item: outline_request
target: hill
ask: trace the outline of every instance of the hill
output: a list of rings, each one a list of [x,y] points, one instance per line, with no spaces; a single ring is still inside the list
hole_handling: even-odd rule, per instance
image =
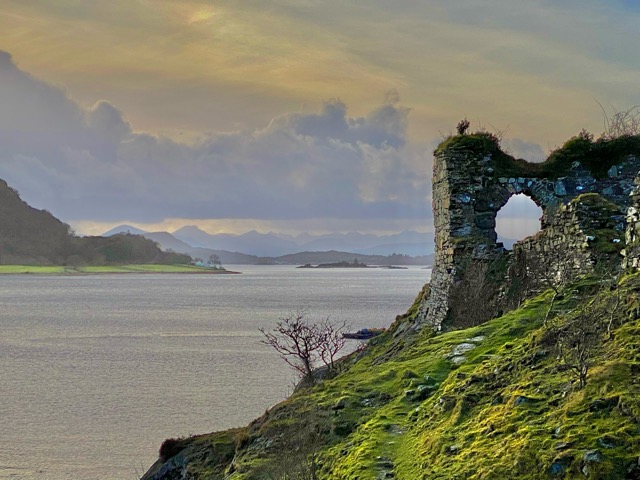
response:
[[[49,264],[61,261],[73,250],[72,239],[69,226],[61,222],[45,210],[36,210],[21,200],[17,192],[8,186],[6,182],[0,179],[0,263],[6,264],[32,262]]]
[[[0,180],[0,264],[49,265],[96,265],[158,263],[189,263],[190,256],[164,252],[152,241],[137,235],[121,234],[108,237],[77,237],[71,233],[70,227],[45,210],[37,210],[21,200],[17,192],[8,186],[6,182]]]
[[[435,151],[433,188],[437,246],[433,275],[406,314],[397,318],[388,330],[339,363],[337,368],[320,370],[287,399],[244,428],[167,441],[160,447],[160,458],[142,480],[195,479],[255,480],[299,478],[342,480],[394,478],[400,480],[462,479],[640,479],[640,239],[640,137],[596,140],[583,134],[570,140],[542,164],[532,165],[501,152],[497,137],[479,132],[449,138]],[[497,242],[495,216],[513,194],[526,193],[543,208],[543,230],[515,244],[510,252]]]
[[[545,326],[543,319],[552,300],[550,291],[531,298],[519,308],[480,326],[437,335],[427,329],[408,335],[398,335],[416,313],[419,301],[383,335],[370,342],[368,349],[345,360],[340,375],[311,389],[302,389],[245,428],[164,442],[159,461],[142,479],[192,478],[197,479],[240,479],[289,478],[283,475],[306,468],[308,458],[312,458],[319,479],[510,479],[571,478],[631,479],[640,476],[638,420],[640,416],[640,385],[636,377],[640,369],[639,274],[635,274],[622,280],[619,291],[622,301],[614,313],[611,336],[602,335],[591,348],[587,386],[578,390],[576,376],[566,362],[558,360],[556,336],[572,323],[568,318]],[[573,309],[584,302],[592,307],[592,316],[605,333],[617,295],[593,277],[566,288],[564,300],[553,306],[556,313]]]

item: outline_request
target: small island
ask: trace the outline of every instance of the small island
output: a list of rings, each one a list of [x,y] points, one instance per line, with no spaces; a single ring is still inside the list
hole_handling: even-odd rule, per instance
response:
[[[314,265],[308,263],[304,265],[296,267],[297,268],[313,269],[320,268],[325,268],[323,269],[332,268],[371,268],[394,269],[407,269],[407,267],[395,266],[391,265],[371,266],[364,263],[358,262],[357,258],[352,262],[350,263],[346,261],[335,262],[331,263],[325,263]]]
[[[350,262],[345,261],[330,263],[326,263],[315,265],[315,266],[309,263],[295,268],[374,268],[376,267],[371,267],[363,263],[358,262],[357,257],[353,262],[349,263]]]

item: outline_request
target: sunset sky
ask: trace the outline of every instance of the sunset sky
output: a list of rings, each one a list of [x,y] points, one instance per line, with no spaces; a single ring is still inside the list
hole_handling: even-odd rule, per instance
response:
[[[609,111],[640,105],[640,1],[405,0],[384,1],[246,0],[177,1],[145,0],[1,0],[0,21],[0,175],[33,206],[47,209],[82,233],[98,234],[122,222],[157,231],[196,223],[209,232],[244,232],[248,230],[295,232],[431,230],[431,155],[434,147],[465,115],[475,127],[505,133],[504,146],[514,155],[538,161],[584,127],[597,135],[604,129],[599,102]]]

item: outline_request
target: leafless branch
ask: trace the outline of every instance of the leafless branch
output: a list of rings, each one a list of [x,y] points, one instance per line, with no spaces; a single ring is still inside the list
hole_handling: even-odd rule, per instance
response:
[[[586,385],[588,373],[590,367],[597,347],[600,342],[600,331],[598,327],[598,323],[590,311],[590,306],[588,305],[581,308],[564,326],[558,333],[557,345],[559,356],[566,365],[578,379],[580,389]]]
[[[613,112],[610,116],[599,101],[595,100],[600,107],[603,117],[604,131],[601,138],[608,139],[612,139],[627,136],[631,136],[640,135],[640,105],[635,105],[625,110],[618,111],[615,107],[612,107]]]
[[[306,310],[300,309],[286,317],[280,318],[275,327],[272,331],[267,331],[263,328],[259,329],[265,338],[261,340],[263,344],[273,347],[285,362],[298,372],[303,380],[310,386],[314,383],[313,369],[318,362],[322,362],[330,370],[334,369],[336,357],[345,344],[342,334],[348,330],[347,322],[336,323],[332,322],[327,318],[318,323],[312,323],[306,320]]]

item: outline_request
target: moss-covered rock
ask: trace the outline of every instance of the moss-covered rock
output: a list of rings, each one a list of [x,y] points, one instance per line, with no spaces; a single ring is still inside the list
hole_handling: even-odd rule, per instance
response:
[[[502,150],[498,137],[488,132],[478,132],[470,134],[451,136],[444,140],[435,151],[436,155],[445,151],[457,150],[492,156],[493,174],[497,177],[529,177],[555,179],[568,175],[574,162],[578,162],[596,178],[603,178],[607,176],[611,167],[618,164],[629,156],[640,157],[640,136],[623,136],[615,138],[602,138],[595,141],[588,136],[583,134],[572,137],[559,148],[553,150],[544,162],[535,163],[513,157]]]

